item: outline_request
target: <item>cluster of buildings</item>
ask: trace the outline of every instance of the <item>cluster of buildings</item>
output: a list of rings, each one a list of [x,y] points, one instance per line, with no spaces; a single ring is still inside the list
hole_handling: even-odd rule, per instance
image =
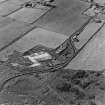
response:
[[[34,0],[27,2],[25,5],[25,7],[31,7],[31,8],[35,7],[36,4],[41,4],[39,5],[46,6],[55,7],[55,5],[51,4],[56,0]]]
[[[83,14],[89,16],[89,17],[93,17],[94,21],[96,22],[100,22],[105,21],[105,0],[86,0],[86,2],[90,3],[90,7],[85,11],[84,12]]]

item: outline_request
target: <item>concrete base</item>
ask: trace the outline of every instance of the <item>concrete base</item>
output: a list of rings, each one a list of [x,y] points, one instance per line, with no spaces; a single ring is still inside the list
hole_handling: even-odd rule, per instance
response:
[[[51,7],[49,7],[37,4],[34,8],[38,9],[47,10]]]

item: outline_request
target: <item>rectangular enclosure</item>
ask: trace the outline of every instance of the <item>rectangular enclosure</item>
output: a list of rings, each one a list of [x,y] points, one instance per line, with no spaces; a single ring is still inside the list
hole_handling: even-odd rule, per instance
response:
[[[16,12],[8,16],[10,17],[17,20],[28,23],[32,23],[36,21],[47,12],[52,8],[41,9],[37,8],[39,9],[35,8],[24,8],[26,7],[23,8]]]

